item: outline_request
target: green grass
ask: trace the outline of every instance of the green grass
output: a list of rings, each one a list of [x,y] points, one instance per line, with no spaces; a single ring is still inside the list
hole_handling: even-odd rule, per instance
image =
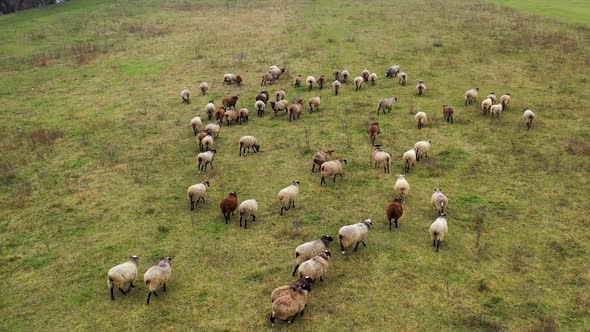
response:
[[[545,0],[488,0],[488,2],[492,2],[504,6],[511,7],[520,11],[536,14],[568,23],[578,24],[587,26],[590,25],[590,6],[587,1],[581,0],[563,0],[559,1]]]
[[[325,234],[336,235],[339,227],[373,217],[376,223],[365,248],[343,256],[333,244],[334,259],[324,281],[311,291],[305,317],[294,324],[297,330],[483,330],[537,331],[557,325],[565,332],[590,329],[589,223],[590,147],[588,61],[590,33],[586,27],[561,23],[495,5],[458,1],[393,2],[323,1],[118,1],[69,1],[61,5],[0,16],[0,268],[0,330],[50,330],[145,329],[261,331],[269,329],[270,291],[291,281],[294,247]],[[288,67],[290,78],[267,89],[286,88],[288,98],[322,96],[320,113],[304,114],[292,124],[283,116],[250,117],[250,123],[222,128],[214,169],[198,175],[196,168],[196,146],[188,121],[210,101],[238,94],[240,106],[252,110],[261,75],[272,63]],[[173,258],[173,273],[167,291],[145,306],[147,291],[140,278],[129,296],[110,300],[106,283],[107,270],[133,254],[140,255],[140,274],[167,254]],[[401,154],[422,138],[434,141],[430,155],[406,176],[412,187],[398,231],[388,232],[384,211],[393,196],[394,175],[402,171]],[[354,93],[350,82],[336,98],[329,89],[321,91],[292,88],[294,75],[328,75],[336,67],[349,69],[354,77],[366,68],[378,74],[378,84]],[[433,188],[442,188],[450,200],[449,235],[438,254],[433,253],[426,229],[436,217],[428,203]],[[248,230],[239,229],[236,216],[225,226],[217,203],[231,191],[238,191],[240,200],[256,198],[261,208],[257,219]],[[514,101],[499,121],[480,116],[478,105],[463,107],[463,92],[477,85],[483,94],[511,92]],[[320,187],[320,176],[310,174],[312,153],[329,147],[348,160],[343,180]],[[366,127],[377,120],[383,130],[377,141],[394,157],[391,175],[372,168]],[[297,208],[280,217],[276,193],[296,179],[302,182]],[[195,214],[189,212],[185,188],[206,178],[212,181],[208,198]],[[238,158],[237,140],[248,133],[257,137],[263,152]],[[385,77],[386,68],[399,63],[409,75],[410,83],[406,88]],[[394,96],[400,98],[391,114],[376,116],[378,99]],[[246,82],[242,88],[222,86],[222,75],[228,72],[240,73]],[[416,128],[413,116],[418,110],[427,112],[432,122],[421,131]],[[442,120],[441,105],[454,105],[457,119],[452,126]],[[538,115],[532,129],[527,131],[520,115],[527,106]],[[191,106],[182,105],[178,92],[187,87],[195,93]],[[413,87],[419,78],[427,82],[426,96],[416,97]],[[210,95],[197,95],[199,82],[210,82]]]

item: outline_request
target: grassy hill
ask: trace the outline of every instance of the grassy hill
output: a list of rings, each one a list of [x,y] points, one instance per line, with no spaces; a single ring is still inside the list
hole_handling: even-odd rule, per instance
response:
[[[304,318],[294,323],[297,330],[460,330],[496,330],[533,331],[556,328],[567,331],[590,329],[590,273],[587,266],[590,249],[590,209],[589,26],[571,25],[490,4],[456,1],[221,1],[94,1],[90,0],[0,16],[0,278],[0,330],[49,330],[144,329],[261,331],[269,329],[270,291],[291,281],[295,246],[328,233],[335,237],[340,226],[372,217],[377,225],[370,233],[367,247],[343,256],[333,243],[333,260],[324,282],[314,285]],[[222,127],[214,169],[198,175],[196,165],[197,146],[188,123],[209,101],[239,95],[238,106],[252,110],[261,74],[274,64],[288,67],[289,78],[266,89],[286,88],[288,99],[322,96],[320,110],[289,123],[286,116],[251,116],[249,124]],[[432,151],[406,176],[412,187],[399,228],[388,232],[384,209],[392,199],[395,175],[402,172],[401,154],[422,139],[433,140]],[[365,67],[379,76],[377,84],[356,93],[349,82],[337,98],[329,89],[311,91],[291,86],[294,75],[330,75],[333,68],[346,68],[356,77]],[[134,254],[140,256],[140,277],[130,295],[110,300],[106,283],[107,270]],[[236,216],[225,226],[217,203],[231,191],[238,191],[240,201],[254,197],[260,204],[259,216],[247,231],[238,227]],[[432,189],[441,187],[450,199],[449,235],[438,254],[433,252],[427,231],[436,214],[429,205]],[[320,187],[320,176],[310,174],[312,154],[328,147],[349,161],[342,180]],[[145,305],[147,290],[141,279],[142,273],[167,254],[174,259],[168,290]],[[373,168],[366,127],[377,120],[383,130],[377,141],[394,157],[391,175]],[[491,91],[513,94],[513,102],[499,120],[481,116],[478,102]],[[276,193],[296,179],[302,182],[297,208],[280,217]],[[189,211],[185,188],[205,179],[211,182],[208,199],[194,214]],[[257,136],[263,152],[239,158],[237,140],[244,135]],[[397,63],[408,73],[410,83],[404,87],[385,77],[386,68]],[[395,96],[400,100],[389,114],[376,116],[378,99]],[[242,88],[222,85],[223,73],[241,73],[245,82]],[[477,104],[463,107],[463,92],[476,85],[481,91]],[[538,114],[532,129],[527,131],[521,115],[526,106]],[[425,110],[432,122],[420,131],[415,127],[414,113]],[[441,105],[455,106],[456,122],[451,125],[442,120]],[[178,93],[187,87],[193,91],[193,103],[184,106]],[[413,89],[418,79],[426,81],[426,96],[417,98]],[[199,82],[211,84],[210,95],[197,95]]]

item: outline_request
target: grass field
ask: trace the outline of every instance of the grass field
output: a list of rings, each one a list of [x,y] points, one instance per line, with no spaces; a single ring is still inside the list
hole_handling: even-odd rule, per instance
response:
[[[499,3],[499,5],[511,7],[524,12],[527,12],[547,17],[568,23],[578,24],[588,26],[590,23],[590,6],[587,1],[581,0],[553,1],[549,0],[491,0],[487,2]]]
[[[108,1],[90,0],[0,16],[0,278],[0,331],[60,330],[147,330],[252,331],[269,330],[270,291],[291,281],[295,246],[328,233],[335,237],[340,226],[372,217],[376,223],[365,248],[343,256],[333,243],[333,260],[324,282],[314,285],[304,317],[292,327],[278,323],[277,330],[352,331],[431,331],[435,330],[582,331],[590,329],[590,218],[590,134],[589,105],[590,31],[586,25],[571,25],[490,4],[459,1],[226,1],[196,2],[180,0]],[[250,117],[250,123],[222,128],[213,170],[197,175],[196,162],[197,147],[188,122],[209,102],[238,94],[240,106],[252,110],[261,74],[274,64],[288,67],[290,78],[267,89],[286,88],[288,98],[322,96],[321,109],[290,124],[285,116]],[[399,228],[389,233],[384,212],[392,198],[395,174],[402,172],[401,154],[422,138],[433,140],[432,151],[406,176],[412,187]],[[377,84],[356,93],[349,82],[337,98],[329,89],[310,91],[291,87],[294,75],[328,75],[336,68],[348,68],[354,78],[365,68],[380,75]],[[134,254],[140,256],[140,277],[130,295],[110,300],[105,278],[108,270]],[[226,226],[217,203],[231,191],[239,191],[240,200],[254,198],[261,204],[258,219],[246,230],[239,228],[236,217]],[[442,188],[450,200],[449,235],[438,254],[433,253],[427,231],[436,214],[429,205],[432,188]],[[320,187],[320,176],[310,174],[312,154],[327,147],[348,160],[343,180]],[[167,254],[174,259],[168,289],[145,306],[147,291],[141,277],[146,270]],[[373,168],[366,127],[377,120],[383,130],[377,141],[394,157],[391,175]],[[482,117],[478,109],[481,98],[491,92],[512,94],[513,102],[499,120]],[[302,182],[297,208],[280,217],[276,193],[296,179]],[[187,207],[186,188],[207,178],[212,182],[206,202],[192,215]],[[256,135],[263,152],[239,158],[237,142],[241,135]],[[385,76],[386,68],[397,63],[408,73],[410,83],[405,88]],[[376,116],[378,99],[395,96],[400,100],[390,114]],[[244,87],[222,86],[222,76],[229,71],[243,75]],[[481,96],[475,105],[463,107],[463,92],[478,85]],[[432,120],[422,131],[415,128],[414,113],[425,110]],[[538,114],[532,129],[527,131],[521,113],[526,106]],[[455,106],[455,124],[442,121],[441,105]],[[186,87],[193,91],[193,103],[184,106],[178,93]],[[418,79],[426,81],[427,95],[417,98],[413,89]],[[212,85],[208,96],[197,95],[201,80]]]

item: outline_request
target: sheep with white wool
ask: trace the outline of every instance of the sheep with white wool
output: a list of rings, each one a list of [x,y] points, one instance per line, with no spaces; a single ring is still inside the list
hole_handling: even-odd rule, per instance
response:
[[[314,174],[315,166],[321,167],[321,165],[330,159],[332,154],[335,150],[321,150],[316,153],[313,158],[312,173],[313,174]]]
[[[211,120],[213,115],[214,112],[215,114],[216,109],[215,105],[212,99],[205,107],[205,110],[208,116],[208,119]]]
[[[381,145],[374,145],[374,150],[372,153],[372,158],[375,163],[374,166],[376,168],[379,166],[383,165],[385,174],[390,172],[390,168],[391,158],[390,154],[382,150],[382,149]]]
[[[295,319],[299,314],[303,315],[306,304],[308,292],[312,290],[310,284],[292,286],[293,290],[290,294],[277,298],[272,305],[272,312],[270,317],[270,321],[273,326],[277,317],[280,319],[289,323],[293,323]]]
[[[343,166],[347,164],[347,159],[338,159],[329,161],[323,163],[320,168],[322,176],[320,184],[321,185],[326,183],[325,178],[326,176],[330,177],[333,176],[333,181],[335,184],[336,178],[339,174],[341,179],[343,178],[342,173]]]
[[[435,188],[431,197],[431,204],[436,211],[440,214],[443,214],[448,206],[448,198],[442,193],[441,189],[436,189]]]
[[[375,85],[376,83],[377,78],[377,74],[375,73],[371,73],[368,78],[368,82],[372,84],[370,85]]]
[[[391,112],[393,105],[399,100],[395,97],[391,97],[391,98],[380,99],[378,106],[378,116],[380,111],[382,111],[384,115],[385,114],[385,110],[388,110],[388,112]]]
[[[231,73],[227,73],[229,74],[224,74],[223,79],[223,85],[236,83],[236,75]]]
[[[404,175],[398,175],[397,178],[396,182],[394,186],[394,190],[398,196],[399,197],[400,197],[403,203],[405,201],[405,197],[409,194],[410,190],[410,186]]]
[[[214,139],[212,135],[208,134],[208,135],[204,137],[201,141],[202,149],[205,151],[209,151],[213,149],[214,149]]]
[[[351,246],[356,243],[354,250],[355,252],[357,249],[359,244],[362,243],[365,248],[366,246],[365,240],[367,239],[369,231],[373,226],[373,222],[371,219],[367,219],[362,222],[351,225],[344,226],[340,229],[338,233],[342,254],[345,254],[345,249]]]
[[[309,90],[311,91],[313,87],[313,83],[314,84],[316,83],[316,79],[312,76],[308,76],[306,80],[306,84],[307,84]]]
[[[266,107],[266,105],[263,101],[259,100],[257,101],[256,101],[254,106],[257,111],[257,115],[260,117],[262,117],[264,115],[264,111]]]
[[[209,88],[209,86],[207,82],[202,82],[199,87],[202,94],[202,95],[206,95],[207,92]]]
[[[190,124],[193,130],[194,135],[196,136],[203,124],[201,119],[200,116],[196,116],[191,120]]]
[[[211,132],[207,130],[202,130],[195,136],[195,140],[198,142],[199,146],[199,151],[204,151],[204,148],[202,142],[203,138],[207,137],[206,136],[211,134]]]
[[[163,287],[163,291],[167,292],[166,285],[169,280],[171,276],[171,257],[167,257],[164,259],[157,263],[159,264],[153,266],[144,273],[144,277],[143,279],[149,291],[146,304],[150,304],[150,299],[152,294],[157,295],[155,291],[162,287]]]
[[[433,241],[433,247],[436,247],[436,252],[438,252],[441,240],[443,242],[448,233],[448,226],[447,219],[446,215],[443,214],[438,216],[436,220],[430,225],[429,232],[430,236]]]
[[[207,165],[210,165],[211,170],[212,168],[212,163],[216,152],[216,148],[212,148],[208,151],[204,152],[197,155],[198,165],[198,173],[206,171]]]
[[[238,118],[239,124],[241,124],[247,122],[248,122],[249,114],[249,112],[247,108],[241,108],[239,111],[239,120]]]
[[[342,70],[341,74],[342,78],[342,82],[344,83],[348,83],[347,82],[350,76],[350,74],[348,70],[344,69],[345,70]]]
[[[400,66],[396,65],[392,65],[394,66],[389,67],[386,73],[386,76],[387,78],[392,77],[396,77],[400,71],[401,70]]]
[[[370,73],[367,69],[366,69],[362,71],[360,76],[362,77],[365,82],[368,82]]]
[[[340,88],[341,88],[341,83],[337,80],[335,80],[332,84],[332,86],[334,90],[335,96],[338,96]]]
[[[114,294],[114,288],[117,287],[123,295],[127,295],[131,288],[135,287],[132,283],[137,279],[138,269],[138,264],[139,260],[138,256],[130,256],[130,260],[124,263],[115,266],[108,271],[108,278],[107,283],[110,290],[111,299],[115,301]],[[122,288],[129,282],[129,286],[126,291]]]
[[[467,104],[472,104],[477,99],[479,91],[479,89],[477,86],[476,88],[472,88],[466,91],[464,95],[464,106],[467,106]]]
[[[284,89],[280,89],[275,93],[276,101],[284,100],[286,97],[286,91]]]
[[[311,285],[313,281],[309,276],[305,276],[299,279],[298,279],[296,283],[294,284],[290,284],[279,287],[274,289],[271,294],[271,303],[275,301],[277,299],[283,296],[292,294],[294,291],[294,287],[304,286],[311,287]]]
[[[403,86],[405,86],[406,85],[408,80],[408,76],[404,71],[400,71],[398,74],[399,80],[399,84]]]
[[[278,77],[287,70],[285,68],[281,68],[275,65],[274,65],[269,68],[269,73],[273,74],[274,76]]]
[[[283,211],[291,208],[295,208],[295,204],[299,191],[300,181],[294,181],[291,185],[279,191],[278,195],[278,199],[281,207],[280,215],[283,215]]]
[[[328,268],[331,258],[331,254],[328,250],[324,250],[324,251],[308,260],[303,262],[299,267],[299,274],[300,278],[307,276],[311,278],[314,283],[318,279],[323,283],[323,276],[326,272]]]
[[[511,101],[511,95],[510,93],[506,93],[500,97],[500,102],[503,108],[503,110],[507,110],[509,105]]]
[[[224,113],[224,115],[226,119],[227,124],[229,127],[231,123],[234,123],[239,121],[239,113],[235,108]]]
[[[365,79],[361,76],[359,76],[354,79],[355,89],[357,91],[358,91],[363,88],[362,87],[364,80]]]
[[[503,110],[503,108],[502,104],[494,104],[496,105],[492,105],[489,110],[492,117],[497,117],[499,120],[500,115]]]
[[[194,211],[197,207],[200,200],[204,202],[207,192],[207,189],[210,185],[209,180],[205,180],[200,183],[190,186],[187,190],[190,205],[190,209]]]
[[[310,107],[310,113],[313,113],[314,107],[316,112],[317,110],[318,112],[321,99],[318,95],[317,97],[313,97],[308,100],[308,103]]]
[[[424,81],[419,81],[416,87],[416,89],[418,96],[423,96],[425,91],[426,87],[424,83]]]
[[[428,121],[428,117],[426,113],[424,112],[417,112],[415,116],[416,124],[417,122],[418,129],[421,129]]]
[[[403,153],[402,159],[404,164],[404,170],[407,174],[410,171],[410,167],[413,166],[417,158],[417,157],[415,149],[411,149]]]
[[[180,94],[182,98],[183,103],[188,104],[190,104],[191,92],[189,90],[185,89],[186,90],[182,90]]]
[[[239,143],[240,152],[239,153],[240,156],[245,154],[250,151],[250,147],[253,151],[255,153],[260,151],[260,146],[257,142],[256,138],[253,136],[244,136],[240,138]]]
[[[287,113],[288,113],[288,109],[289,103],[286,99],[284,99],[277,102],[276,102],[273,101],[269,102],[271,107],[273,111],[276,117],[279,111],[284,111]]]
[[[240,223],[240,228],[242,225],[242,219],[243,217],[245,221],[244,226],[244,228],[247,229],[247,223],[249,216],[252,216],[252,222],[256,221],[256,216],[258,209],[258,204],[256,200],[252,199],[249,199],[244,201],[239,205]]]
[[[529,109],[525,109],[524,113],[523,114],[523,119],[525,120],[527,127],[527,129],[530,129],[532,125],[532,123],[536,116],[534,112]]]
[[[322,252],[328,249],[331,242],[333,242],[333,238],[328,235],[324,235],[319,239],[315,240],[304,243],[296,247],[295,252],[295,256],[297,262],[293,271],[292,276],[296,276],[295,275],[301,263],[316,256]]]
[[[492,100],[492,103],[496,103],[497,100],[497,96],[496,98],[495,92],[491,92],[487,97],[486,95],[486,99],[489,98]]]
[[[210,123],[205,127],[204,131],[209,131],[214,138],[218,138],[219,136],[222,123],[221,121],[218,121],[214,123]]]
[[[422,158],[427,157],[429,156],[427,154],[430,149],[432,144],[432,141],[428,140],[430,141],[419,141],[415,143],[414,148],[416,152],[417,161],[418,161]]]

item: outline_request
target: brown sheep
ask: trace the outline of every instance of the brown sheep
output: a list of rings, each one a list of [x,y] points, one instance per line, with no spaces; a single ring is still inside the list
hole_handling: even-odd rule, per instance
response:
[[[325,75],[322,75],[318,78],[317,83],[319,85],[319,89],[321,90],[323,89],[323,85],[327,82],[326,81]]]
[[[443,114],[443,116],[446,121],[451,123],[451,124],[453,123],[453,119],[454,109],[451,107],[447,105],[443,105],[443,110],[442,108]]]
[[[230,217],[230,215],[234,213],[238,206],[238,202],[237,193],[232,191],[229,195],[220,202],[220,208],[223,215],[224,215],[225,223],[228,224]]]
[[[226,110],[224,106],[220,106],[216,111],[214,115],[215,115],[216,122],[217,121],[222,121],[224,119]]]
[[[313,160],[312,170],[312,174],[314,174],[315,166],[321,167],[322,164],[330,159],[332,154],[335,150],[321,150],[323,151],[319,151],[314,155]]]
[[[386,209],[387,218],[389,222],[389,229],[391,232],[392,226],[392,221],[393,219],[395,223],[395,227],[398,228],[398,222],[399,218],[403,215],[403,209],[402,202],[400,198],[395,198],[392,202]]]
[[[235,106],[239,97],[237,96],[232,96],[231,98],[227,98],[222,100],[222,105],[226,108],[228,109],[233,108],[235,109]]]
[[[371,140],[371,142],[373,145],[375,141],[378,134],[379,136],[380,132],[379,124],[376,122],[369,125],[368,130],[367,130]]]
[[[290,123],[297,115],[297,120],[303,112],[304,110],[303,101],[304,100],[300,99],[295,103],[289,105],[289,119]]]
[[[268,84],[266,83],[269,82],[270,84],[274,84],[275,80],[275,77],[270,73],[266,73],[261,76],[261,82],[260,86]]]

